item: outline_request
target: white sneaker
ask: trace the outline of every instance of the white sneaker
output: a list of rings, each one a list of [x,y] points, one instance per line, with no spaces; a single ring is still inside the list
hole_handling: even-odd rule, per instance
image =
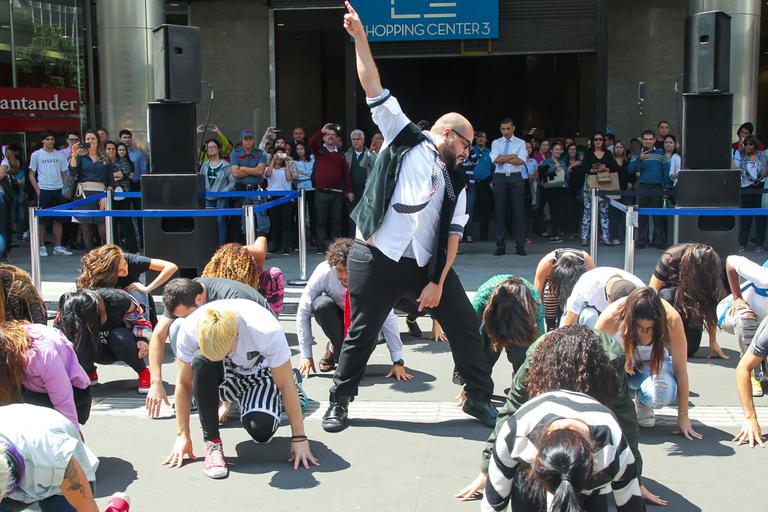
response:
[[[651,428],[655,426],[655,417],[654,410],[650,407],[643,404],[637,399],[634,399],[635,408],[639,426],[645,428]]]
[[[73,254],[72,252],[68,251],[65,247],[61,246],[55,246],[53,250],[53,255],[64,256],[68,256]]]
[[[24,232],[22,235],[22,239],[24,240],[28,240],[29,238],[29,230],[25,231]]]
[[[46,247],[45,246],[41,246],[39,251],[40,257],[48,257],[48,252]]]

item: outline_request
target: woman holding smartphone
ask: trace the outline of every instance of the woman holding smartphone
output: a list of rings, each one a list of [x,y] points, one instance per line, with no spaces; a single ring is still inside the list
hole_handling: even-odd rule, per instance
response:
[[[281,248],[283,256],[292,254],[291,241],[292,202],[287,202],[278,205],[268,210],[270,215],[272,242],[270,252],[275,252]],[[294,173],[292,169],[294,165],[293,160],[283,149],[279,149],[274,155],[265,173],[268,182],[267,191],[290,191]],[[274,196],[271,200],[278,199]]]

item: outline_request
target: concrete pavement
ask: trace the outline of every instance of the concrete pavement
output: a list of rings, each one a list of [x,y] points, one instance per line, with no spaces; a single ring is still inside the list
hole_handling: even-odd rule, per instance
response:
[[[150,420],[142,416],[142,399],[135,391],[135,374],[124,365],[100,366],[93,415],[83,430],[87,444],[102,458],[95,490],[102,504],[113,491],[126,491],[131,495],[135,510],[293,510],[305,508],[341,511],[372,510],[477,510],[478,503],[459,503],[451,496],[476,476],[480,451],[489,430],[464,415],[452,401],[459,390],[451,381],[452,362],[448,344],[408,338],[401,318],[405,363],[416,379],[400,383],[383,378],[390,366],[385,345],[376,348],[358,398],[350,407],[351,427],[340,434],[325,434],[320,424],[331,376],[325,373],[306,379],[304,387],[313,402],[306,420],[306,431],[321,466],[311,471],[293,471],[287,464],[290,430],[283,425],[270,445],[256,446],[234,418],[221,430],[231,474],[227,480],[213,481],[203,476],[201,460],[173,471],[159,464],[172,447],[176,430],[171,408],[166,408],[162,419]],[[646,486],[671,501],[667,511],[766,510],[765,498],[758,480],[766,459],[765,450],[737,447],[729,441],[737,431],[742,416],[734,385],[734,370],[738,354],[735,338],[722,332],[717,337],[732,359],[725,361],[705,359],[707,345],[689,362],[691,417],[704,440],[691,442],[673,434],[675,409],[662,410],[658,426],[641,432]],[[494,273],[509,272],[531,279],[539,257],[556,246],[543,243],[529,246],[530,256],[492,256],[493,244],[485,243],[463,244],[456,268],[467,290],[472,291]],[[74,283],[78,257],[49,257],[43,260],[44,293],[48,302]],[[637,252],[636,274],[647,281],[661,251],[648,249]],[[494,369],[495,394],[501,398],[510,380],[511,366],[503,357]],[[623,266],[623,247],[599,248],[599,265]],[[267,263],[282,267],[287,280],[298,276],[296,257],[274,257]],[[288,314],[280,319],[294,351],[293,364],[298,365],[295,319]],[[191,421],[196,456],[204,455],[199,425],[194,415]],[[768,428],[768,397],[755,399],[762,425]],[[163,370],[166,382],[173,382],[175,371],[169,353]],[[28,260],[17,250],[11,259],[28,269]],[[317,328],[316,358],[326,341]],[[309,256],[309,272],[321,257]],[[430,322],[423,318],[419,323],[426,333]],[[298,289],[289,294],[295,300]]]

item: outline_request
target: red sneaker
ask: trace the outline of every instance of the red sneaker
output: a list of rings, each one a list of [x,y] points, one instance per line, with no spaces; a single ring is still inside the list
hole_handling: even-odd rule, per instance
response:
[[[138,382],[138,394],[147,394],[150,388],[151,384],[151,377],[149,369],[145,368],[139,375]]]
[[[206,452],[203,470],[204,474],[210,478],[214,479],[218,479],[226,477],[229,474],[224,455],[222,443],[218,442],[212,442],[208,441],[206,444]]]
[[[128,512],[130,508],[130,498],[124,493],[116,492],[118,493],[114,493],[108,502],[106,507],[105,512]]]
[[[97,370],[94,369],[93,371],[87,373],[90,380],[91,385],[100,383],[99,382],[99,380]]]

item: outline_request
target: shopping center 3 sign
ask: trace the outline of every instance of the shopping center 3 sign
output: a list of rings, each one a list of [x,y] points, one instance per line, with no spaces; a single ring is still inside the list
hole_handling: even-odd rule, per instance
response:
[[[460,0],[446,1],[424,0],[364,0],[354,4],[366,29],[370,41],[446,40],[477,39],[493,39],[498,37],[499,4],[498,0]]]

